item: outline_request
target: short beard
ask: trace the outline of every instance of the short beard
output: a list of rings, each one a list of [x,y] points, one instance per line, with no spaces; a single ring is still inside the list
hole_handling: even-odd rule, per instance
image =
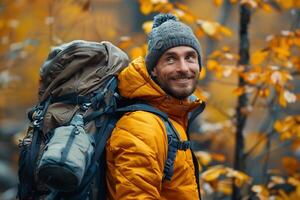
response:
[[[164,85],[159,82],[156,76],[151,76],[151,77],[154,81],[154,82],[160,86],[160,87],[166,94],[171,96],[177,99],[182,100],[186,99],[188,97],[193,94],[196,89],[196,85],[198,84],[195,83],[191,91],[187,93],[183,94],[181,94],[181,95],[173,91],[167,86]]]

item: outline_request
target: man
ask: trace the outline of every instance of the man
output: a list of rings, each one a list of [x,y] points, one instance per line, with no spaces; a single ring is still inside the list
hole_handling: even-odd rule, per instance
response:
[[[174,172],[171,180],[164,180],[164,169],[168,151],[168,143],[166,127],[161,118],[155,114],[143,111],[133,111],[125,114],[118,122],[106,147],[107,153],[107,160],[108,170],[107,174],[108,194],[109,199],[187,199],[191,200],[196,199],[200,199],[199,194],[191,150],[178,150],[174,164]],[[193,95],[201,68],[201,53],[200,44],[190,28],[186,25],[180,22],[172,14],[160,14],[155,17],[153,27],[148,39],[148,52],[145,61],[141,58],[135,60],[119,74],[119,88],[121,95],[127,98],[141,100],[166,113],[179,135],[181,141],[187,141],[187,131],[189,113],[202,104],[201,101]]]

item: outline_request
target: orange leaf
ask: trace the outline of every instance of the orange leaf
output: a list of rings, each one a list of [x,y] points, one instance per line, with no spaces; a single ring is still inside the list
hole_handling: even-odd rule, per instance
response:
[[[208,36],[212,36],[216,34],[218,29],[218,24],[216,23],[202,20],[198,20],[198,24],[200,25],[202,29]]]
[[[257,195],[260,199],[261,200],[268,200],[269,198],[269,192],[267,188],[265,186],[261,185],[256,185],[252,186],[251,190],[256,193],[257,193]]]
[[[270,12],[275,11],[273,9],[269,4],[265,3],[261,3],[260,6],[263,10],[267,12]]]
[[[133,48],[130,52],[130,57],[133,59],[137,58],[141,56],[141,57],[145,56],[145,53],[143,48],[139,47],[137,47]]]
[[[291,157],[284,157],[282,160],[282,162],[283,166],[289,175],[295,174],[299,168],[300,167],[299,163],[295,158]]]
[[[124,36],[120,38],[120,43],[118,44],[119,48],[124,49],[125,49],[132,45],[133,43],[133,42],[132,38],[125,36]]]
[[[293,2],[294,4],[293,0],[281,0],[283,1],[279,1],[279,2],[284,9],[289,9],[293,7]]]
[[[212,160],[212,158],[210,154],[206,152],[202,151],[198,151],[196,152],[195,153],[195,154],[197,158],[201,164],[207,166]]]
[[[141,3],[140,9],[143,14],[146,15],[150,14],[153,10],[153,6],[151,2],[149,1],[143,1],[143,3]]]
[[[220,6],[223,4],[223,0],[214,0],[214,4],[219,7]]]
[[[223,175],[227,173],[227,168],[223,166],[219,165],[215,166],[214,166],[210,168],[204,172],[202,173],[201,178],[206,181],[208,182],[216,180],[220,175]]]
[[[145,33],[148,34],[151,32],[153,24],[153,21],[148,21],[144,22],[142,26]]]
[[[201,72],[199,74],[199,80],[203,80],[205,78],[206,74],[206,68],[202,67]]]
[[[232,31],[228,28],[224,26],[220,26],[219,29],[219,31],[225,35],[226,36],[230,36],[228,37],[232,36]]]
[[[269,55],[269,51],[259,50],[255,52],[254,52],[251,57],[251,64],[254,65],[258,65],[262,63],[267,57]]]
[[[240,87],[236,88],[234,91],[233,89],[233,94],[237,96],[240,96],[245,93],[246,90],[245,87]]]
[[[225,180],[220,180],[219,182],[218,180],[217,190],[220,192],[225,193],[223,194],[228,195],[232,194],[232,185],[231,181]]]

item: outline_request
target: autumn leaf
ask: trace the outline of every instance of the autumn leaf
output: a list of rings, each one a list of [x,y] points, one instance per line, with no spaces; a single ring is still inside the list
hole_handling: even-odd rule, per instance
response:
[[[223,4],[223,0],[215,0],[213,1],[215,5],[219,7],[220,6]]]
[[[153,24],[153,21],[147,21],[143,23],[142,27],[145,33],[148,34],[151,32]]]
[[[143,57],[145,56],[145,52],[143,48],[141,47],[133,47],[135,48],[131,49],[129,54],[131,59],[134,59],[139,57]]]
[[[205,33],[210,36],[212,36],[216,34],[218,27],[217,28],[217,23],[207,21],[199,20],[197,22]]]
[[[207,170],[201,174],[201,178],[206,181],[209,182],[215,180],[221,175],[223,175],[227,173],[227,171],[226,167],[220,165],[216,165],[216,166],[211,167]]]
[[[205,78],[206,74],[206,68],[202,67],[200,72],[199,74],[199,78],[197,79],[202,80]]]
[[[224,26],[220,26],[219,29],[220,32],[224,34],[224,35],[229,37],[233,35],[232,31],[228,28]]]
[[[269,200],[269,192],[267,188],[265,186],[261,185],[255,185],[251,187],[251,190],[255,193],[256,193],[260,200]]]
[[[242,186],[246,183],[250,183],[251,181],[251,177],[246,174],[240,171],[235,170],[231,169],[228,169],[227,177],[234,178],[234,182],[237,187],[241,187]]]
[[[279,1],[280,5],[285,9],[289,9],[293,7],[294,1],[295,0],[281,0],[283,1]]]
[[[120,38],[120,43],[119,41],[118,47],[122,49],[126,49],[133,44],[133,42],[132,38],[127,36],[124,36]]]
[[[151,2],[152,1],[140,1],[140,9],[143,14],[146,15],[150,14],[153,10],[153,6]]]
[[[291,157],[284,157],[282,160],[282,164],[285,169],[289,175],[295,174],[299,169],[300,166],[298,161],[295,158]]]
[[[219,182],[218,180],[217,191],[220,192],[225,193],[223,194],[228,195],[232,194],[232,181],[228,180],[220,180]]]
[[[198,151],[196,152],[195,153],[195,154],[197,158],[202,165],[207,166],[212,160],[212,158],[210,154],[206,152],[202,151]]]
[[[273,12],[275,10],[272,8],[273,7],[269,5],[269,4],[261,2],[259,5],[260,8],[265,11],[271,13],[269,12]]]
[[[245,93],[246,90],[245,87],[239,87],[233,90],[233,94],[237,96],[240,96]]]
[[[269,55],[269,51],[265,50],[260,50],[256,51],[252,54],[251,59],[251,64],[254,65],[258,65],[262,63],[267,57]]]

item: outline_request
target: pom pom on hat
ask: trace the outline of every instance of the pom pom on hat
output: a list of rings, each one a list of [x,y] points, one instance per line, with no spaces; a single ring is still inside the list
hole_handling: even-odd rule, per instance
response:
[[[154,17],[152,29],[155,28],[159,27],[160,25],[169,20],[179,21],[177,19],[174,15],[170,14],[159,14]]]

